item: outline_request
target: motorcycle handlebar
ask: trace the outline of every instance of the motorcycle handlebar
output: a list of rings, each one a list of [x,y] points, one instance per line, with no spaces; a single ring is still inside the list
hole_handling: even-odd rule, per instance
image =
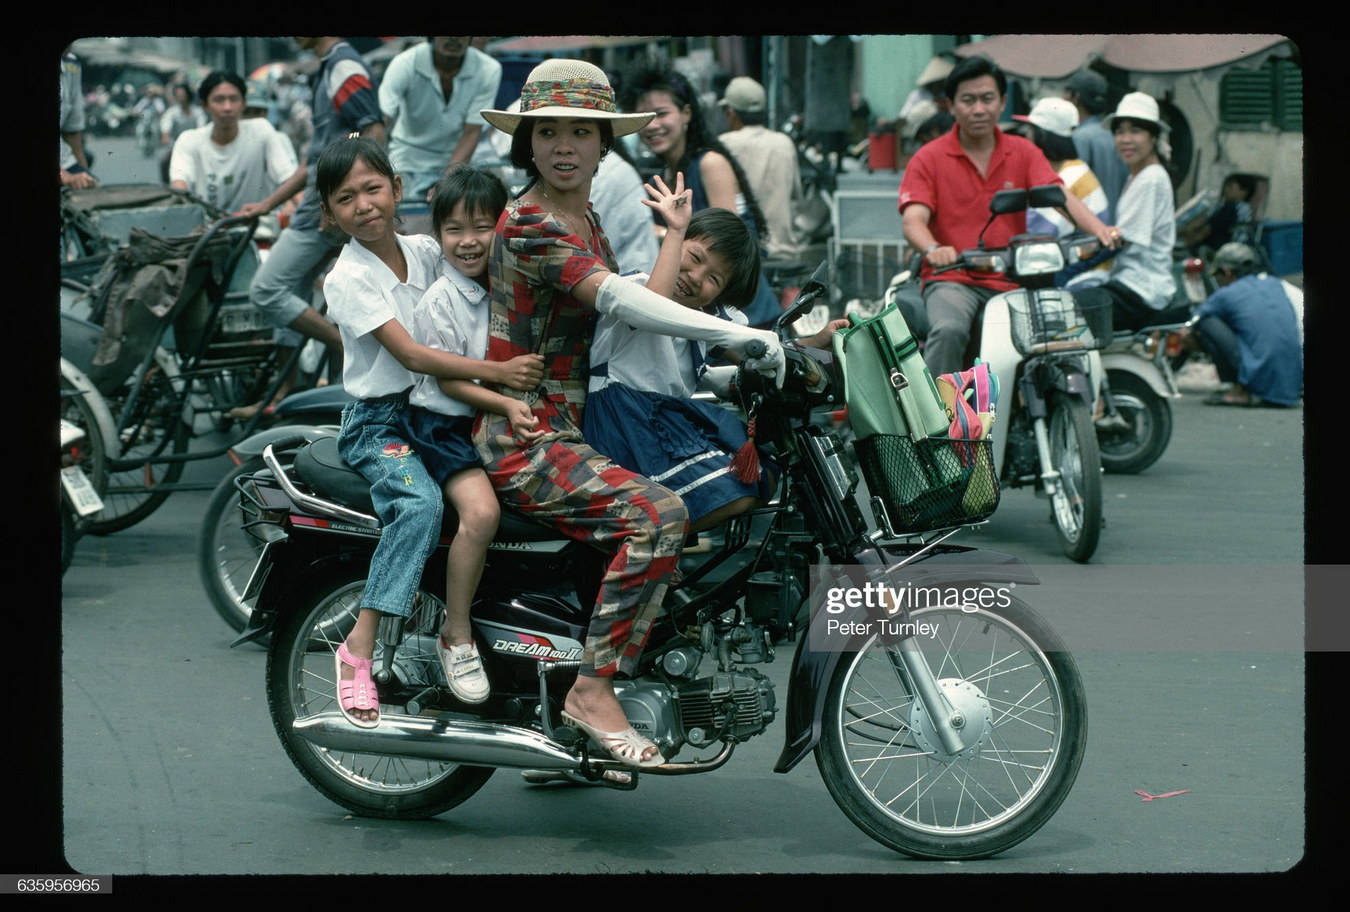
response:
[[[744,354],[747,359],[756,359],[761,358],[767,353],[767,345],[761,340],[757,339],[753,339],[746,343],[744,350]]]

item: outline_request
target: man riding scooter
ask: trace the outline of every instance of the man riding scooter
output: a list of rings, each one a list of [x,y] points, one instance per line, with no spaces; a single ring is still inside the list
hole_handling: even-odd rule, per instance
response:
[[[946,78],[945,89],[956,124],[952,132],[921,147],[908,164],[900,186],[899,203],[905,239],[911,248],[923,254],[924,301],[931,326],[923,357],[934,377],[970,366],[967,351],[976,317],[990,296],[1016,287],[1001,275],[974,276],[958,269],[936,276],[933,271],[956,263],[962,250],[974,248],[989,217],[989,202],[997,190],[1063,183],[1038,148],[1023,138],[1004,134],[997,125],[1006,100],[1006,76],[988,57],[976,56],[961,61]],[[1065,206],[1079,227],[1097,237],[1106,246],[1115,247],[1121,234],[1103,223],[1075,196],[1067,193]],[[984,239],[987,247],[1005,247],[1012,236],[1025,231],[1025,213],[1016,213],[991,225]]]

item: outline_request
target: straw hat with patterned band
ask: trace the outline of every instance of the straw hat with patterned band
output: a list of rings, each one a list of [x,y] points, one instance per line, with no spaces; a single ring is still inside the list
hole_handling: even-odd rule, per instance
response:
[[[482,117],[494,127],[512,136],[524,117],[579,118],[608,121],[616,137],[635,133],[654,117],[655,113],[619,113],[616,108],[613,90],[605,73],[599,68],[583,61],[570,59],[550,59],[541,63],[531,71],[521,92],[518,111],[481,110]]]

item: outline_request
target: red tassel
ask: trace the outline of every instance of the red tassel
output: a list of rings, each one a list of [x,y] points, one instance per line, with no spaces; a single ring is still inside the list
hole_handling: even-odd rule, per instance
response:
[[[736,452],[731,463],[731,467],[737,479],[746,484],[758,481],[760,474],[760,461],[754,440],[755,432],[755,419],[751,418],[747,425],[748,440]]]

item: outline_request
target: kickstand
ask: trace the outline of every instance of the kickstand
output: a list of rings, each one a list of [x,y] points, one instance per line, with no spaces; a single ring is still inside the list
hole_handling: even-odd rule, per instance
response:
[[[590,759],[589,741],[581,734],[580,748],[581,758],[579,771],[575,772],[567,771],[563,773],[565,777],[579,784],[599,786],[620,790],[634,790],[638,783],[638,771],[634,769],[601,768],[593,766]]]
[[[582,763],[580,771],[576,773],[564,773],[567,777],[582,784],[599,786],[626,791],[636,789],[639,775],[637,769],[626,769],[622,770],[611,768],[602,770],[591,765],[589,760],[588,747],[583,745]]]

